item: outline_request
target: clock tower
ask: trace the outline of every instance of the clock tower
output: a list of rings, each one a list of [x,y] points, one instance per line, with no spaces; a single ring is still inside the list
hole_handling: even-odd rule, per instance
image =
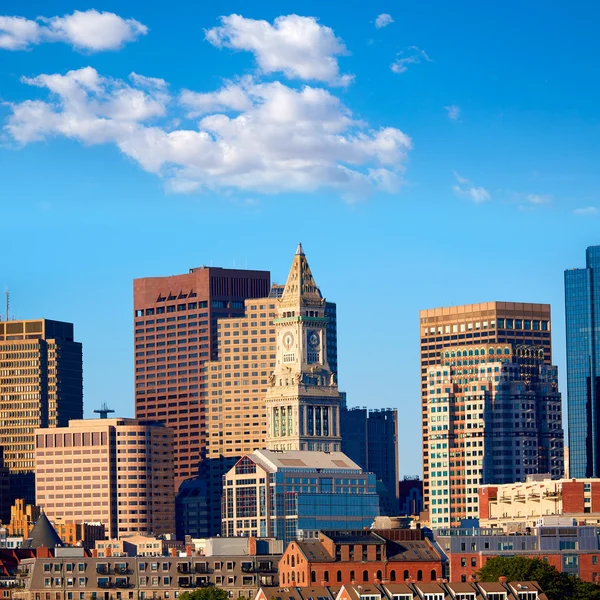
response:
[[[341,451],[341,440],[339,423],[342,400],[337,385],[336,376],[328,365],[326,332],[328,319],[325,315],[325,300],[315,282],[301,244],[299,243],[282,296],[277,301],[277,317],[274,321],[277,343],[277,357],[275,369],[271,375],[265,400],[267,411],[267,449],[292,450]]]

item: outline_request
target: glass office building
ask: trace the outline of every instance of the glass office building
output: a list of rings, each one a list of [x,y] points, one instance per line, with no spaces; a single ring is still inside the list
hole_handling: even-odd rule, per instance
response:
[[[275,537],[284,540],[285,544],[300,537],[314,537],[319,530],[359,530],[371,526],[375,517],[379,515],[379,498],[376,491],[376,481],[374,473],[367,473],[341,452],[281,451],[259,450],[242,458],[224,477],[222,535],[229,536]]]
[[[598,404],[600,393],[600,246],[593,246],[586,249],[586,268],[565,270],[566,343],[567,347],[568,415],[570,476],[577,478],[600,476],[600,416]]]

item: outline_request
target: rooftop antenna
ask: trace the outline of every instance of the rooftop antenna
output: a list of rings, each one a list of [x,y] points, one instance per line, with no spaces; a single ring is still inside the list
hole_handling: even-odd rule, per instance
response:
[[[101,407],[100,409],[96,409],[92,411],[95,413],[100,414],[100,419],[106,419],[108,414],[110,413],[114,413],[115,411],[111,409],[109,409],[106,403],[107,402],[104,402]]]
[[[6,292],[5,290],[6,300],[6,321],[9,321],[9,315],[10,297],[10,293],[7,288]]]

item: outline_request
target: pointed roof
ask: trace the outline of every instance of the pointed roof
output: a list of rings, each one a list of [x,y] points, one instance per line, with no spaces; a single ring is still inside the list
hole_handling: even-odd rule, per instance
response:
[[[46,516],[44,512],[42,512],[25,542],[24,542],[22,547],[26,549],[36,549],[42,547],[53,549],[58,546],[61,547],[64,545],[61,539]]]
[[[282,304],[286,306],[293,306],[306,305],[319,306],[323,305],[323,298],[319,289],[315,282],[307,260],[301,243],[299,242],[282,296]]]

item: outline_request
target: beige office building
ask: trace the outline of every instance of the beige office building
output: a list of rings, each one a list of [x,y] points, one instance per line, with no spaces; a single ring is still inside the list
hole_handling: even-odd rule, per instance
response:
[[[71,420],[68,427],[41,429],[36,430],[35,466],[36,470],[36,502],[43,507],[46,514],[51,521],[58,519],[75,522],[98,521],[104,524],[109,538],[138,534],[166,534],[175,532],[175,516],[173,470],[173,431],[163,425],[146,423],[132,418]]]
[[[429,380],[431,375],[443,378],[443,366],[447,350],[459,347],[466,350],[482,344],[503,344],[508,346],[511,356],[515,347],[523,345],[536,346],[542,350],[543,361],[548,365],[552,364],[551,342],[550,305],[540,304],[505,302],[489,302],[485,303],[420,310],[420,336],[422,420],[423,489],[426,521],[431,502],[431,478],[434,467],[437,477],[437,458],[431,459],[432,444],[438,444],[431,439],[431,409]],[[459,460],[466,468],[466,456],[450,456],[453,468]],[[480,358],[472,356],[469,360],[473,361],[472,370],[479,366]],[[472,477],[472,486],[479,484]]]
[[[0,446],[4,448],[4,462],[10,473],[11,499],[23,498],[26,504],[33,504],[35,492],[34,477],[34,453],[35,449],[34,430],[40,427],[53,427],[66,426],[70,419],[83,418],[82,345],[74,340],[74,324],[44,319],[0,322]]]

